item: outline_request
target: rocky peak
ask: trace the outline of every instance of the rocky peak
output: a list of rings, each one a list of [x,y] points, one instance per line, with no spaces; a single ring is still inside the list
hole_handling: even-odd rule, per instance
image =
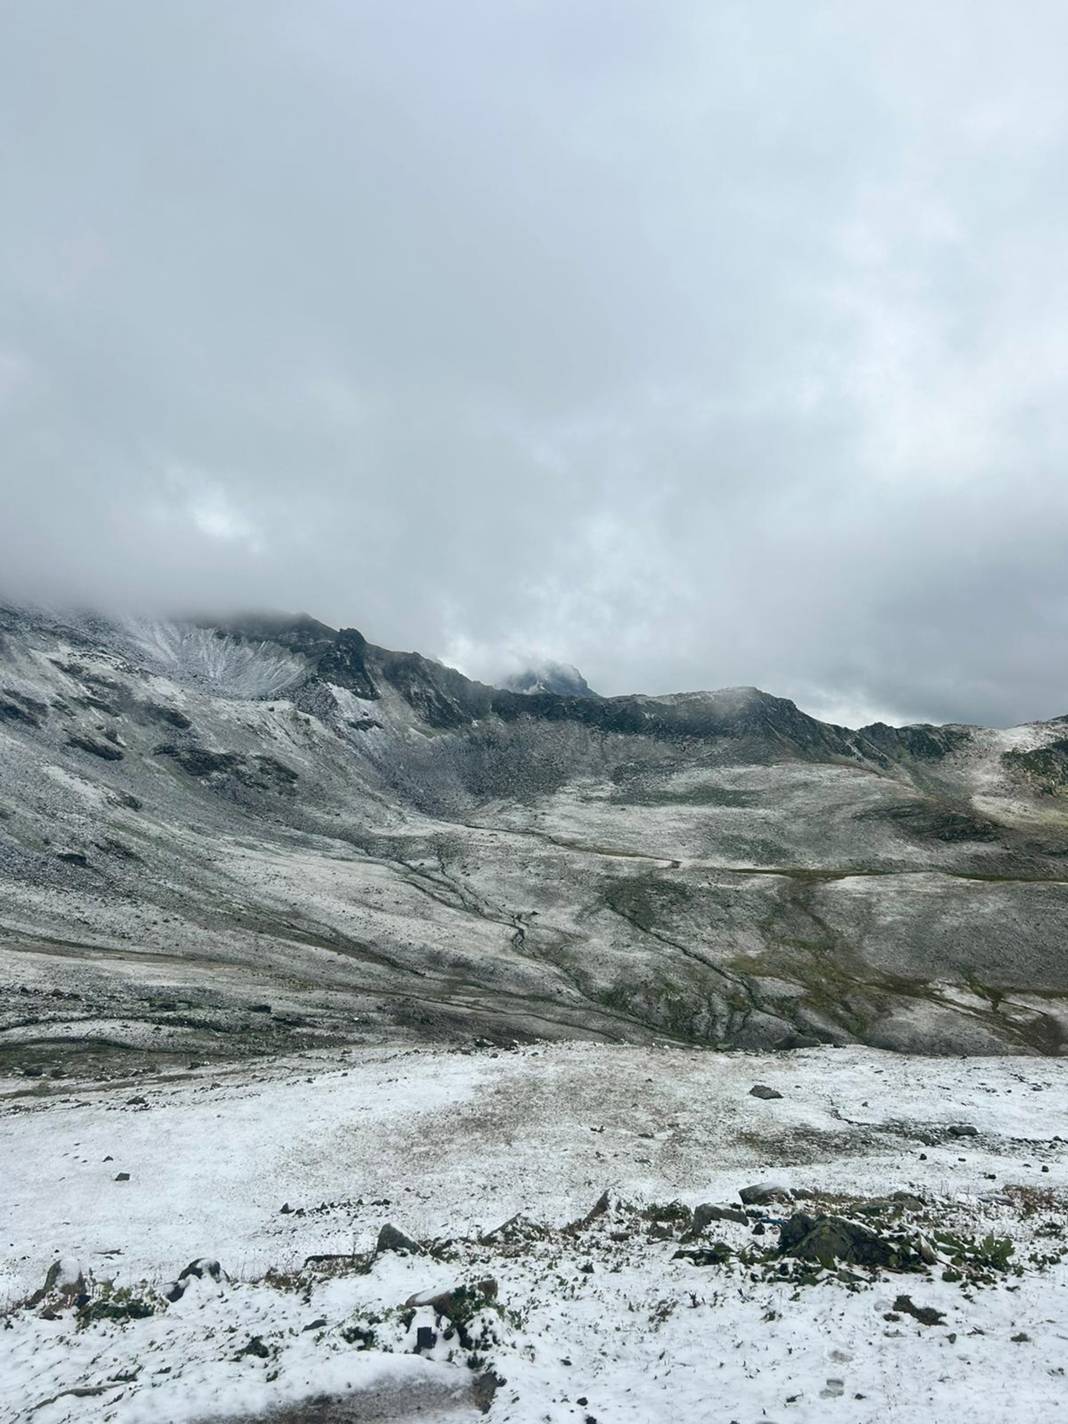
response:
[[[594,698],[598,696],[589,686],[582,674],[573,665],[550,661],[526,669],[502,680],[498,685],[503,690],[528,695],[548,693],[568,697]]]

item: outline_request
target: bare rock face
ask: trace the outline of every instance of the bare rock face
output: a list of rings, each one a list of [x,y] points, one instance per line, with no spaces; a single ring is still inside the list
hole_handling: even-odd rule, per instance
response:
[[[316,672],[318,679],[345,687],[362,699],[373,700],[378,698],[379,693],[367,663],[367,640],[355,629],[341,629],[332,645],[319,657]]]
[[[68,744],[72,747],[97,757],[103,760],[118,761],[122,760],[124,754],[118,747],[96,739],[90,736],[81,735],[71,737]]]

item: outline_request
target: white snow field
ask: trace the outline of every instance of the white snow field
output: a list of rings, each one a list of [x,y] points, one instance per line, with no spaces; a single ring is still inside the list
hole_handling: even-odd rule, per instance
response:
[[[0,1148],[4,1167],[0,1418],[5,1421],[192,1421],[478,1420],[531,1424],[810,1421],[995,1424],[1068,1415],[1068,1240],[1068,1062],[1041,1058],[920,1059],[851,1046],[766,1055],[558,1042],[506,1051],[360,1048],[108,1082],[0,1083]],[[909,1270],[780,1256],[779,1226],[796,1212],[833,1214],[920,1249]],[[770,1199],[739,1214],[739,1190],[774,1183],[797,1199]],[[687,1209],[705,1202],[731,1210],[697,1235]],[[419,1245],[373,1251],[380,1228],[389,1222]],[[756,1083],[782,1093],[781,1099],[750,1096]]]

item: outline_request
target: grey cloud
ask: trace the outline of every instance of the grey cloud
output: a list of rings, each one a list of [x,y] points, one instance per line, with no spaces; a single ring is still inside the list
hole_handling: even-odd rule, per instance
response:
[[[850,3],[537,4],[189,3],[41,3],[7,9],[0,55],[0,131],[6,211],[0,234],[1,588],[7,595],[180,608],[262,604],[304,609],[394,646],[416,646],[486,677],[532,653],[576,663],[602,692],[758,683],[819,713],[1007,722],[1068,711],[1065,540],[1068,534],[1065,142],[1068,124],[1061,72],[1068,16],[1057,3],[860,6]]]

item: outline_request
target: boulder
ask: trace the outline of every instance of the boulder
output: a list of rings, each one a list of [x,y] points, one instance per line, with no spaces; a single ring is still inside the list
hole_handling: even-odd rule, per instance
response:
[[[207,1277],[218,1283],[226,1276],[218,1260],[210,1258],[195,1258],[180,1274],[178,1280],[186,1280],[192,1278],[202,1279]]]
[[[483,1234],[480,1238],[481,1243],[505,1242],[509,1243],[543,1237],[548,1233],[546,1228],[523,1213],[517,1213],[497,1227]]]
[[[393,1252],[416,1255],[423,1254],[423,1248],[414,1240],[389,1223],[385,1223],[381,1228],[377,1240],[375,1250],[376,1255],[386,1252]]]
[[[755,1084],[749,1091],[749,1095],[761,1099],[768,1100],[783,1099],[782,1093],[764,1084]]]
[[[900,1264],[901,1252],[889,1242],[867,1227],[838,1217],[822,1215],[813,1217],[805,1213],[796,1213],[780,1228],[779,1253],[829,1267],[836,1262],[874,1268],[894,1267]]]
[[[745,1213],[739,1208],[720,1206],[706,1203],[698,1205],[694,1210],[692,1224],[692,1235],[699,1235],[713,1222],[729,1221],[742,1225],[749,1225],[749,1220]]]
[[[770,1203],[784,1203],[793,1201],[793,1195],[789,1188],[781,1184],[768,1183],[750,1185],[739,1190],[739,1197],[744,1205],[762,1205]]]

